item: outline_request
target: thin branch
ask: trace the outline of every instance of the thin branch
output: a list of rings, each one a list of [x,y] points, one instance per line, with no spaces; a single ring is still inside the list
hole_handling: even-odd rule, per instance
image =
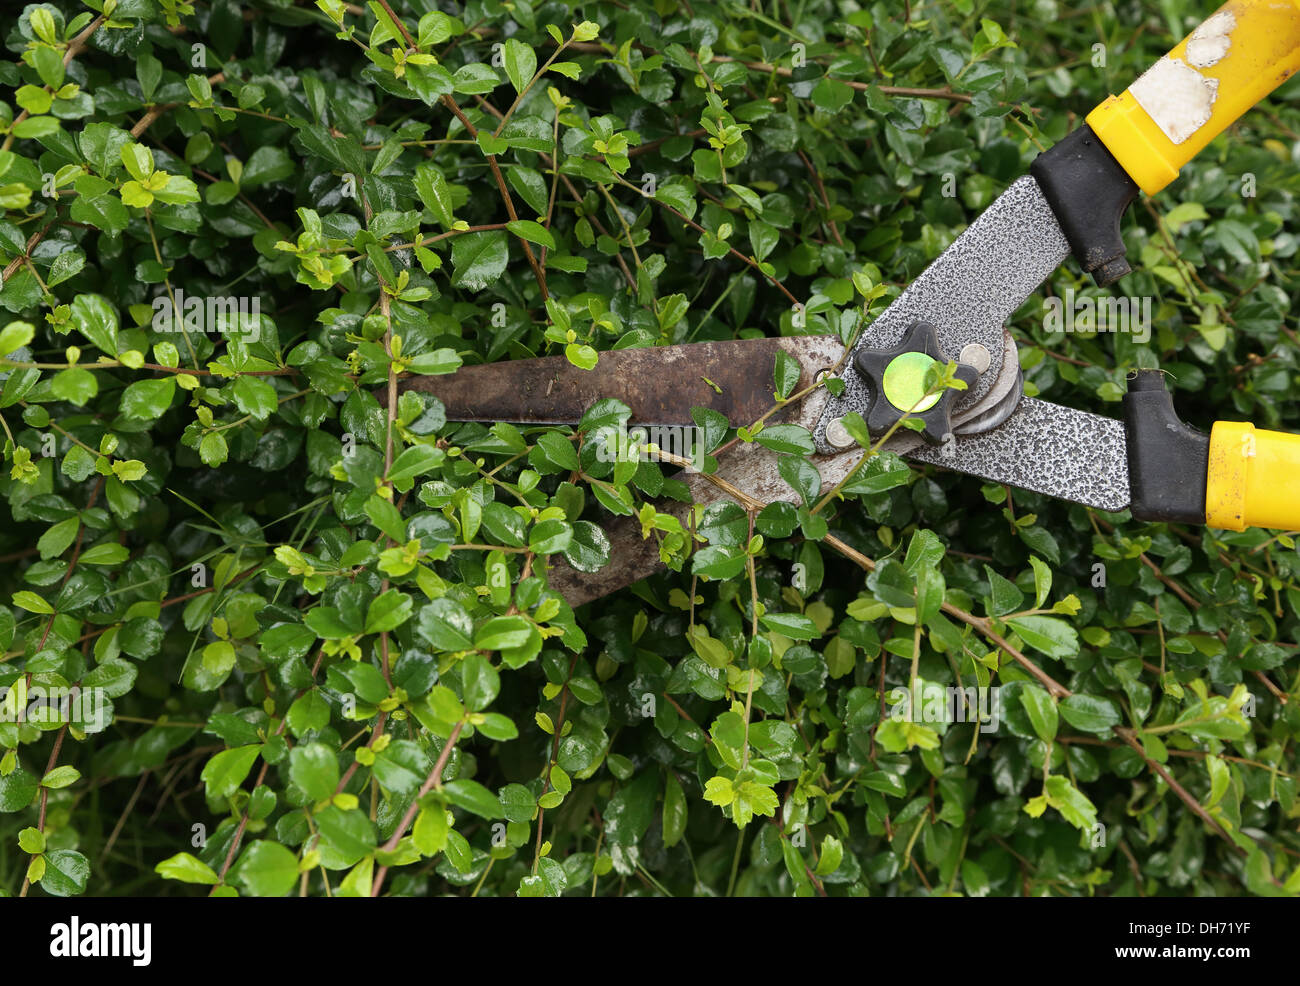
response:
[[[441,787],[441,777],[465,723],[462,718],[453,728],[435,764],[399,824],[380,851],[393,852],[420,809],[420,799],[432,789]],[[378,896],[388,870],[388,866],[381,866],[374,879],[371,896]]]

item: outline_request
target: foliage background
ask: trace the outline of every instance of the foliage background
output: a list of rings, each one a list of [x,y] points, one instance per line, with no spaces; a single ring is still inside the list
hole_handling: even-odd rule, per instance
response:
[[[1296,893],[1297,556],[1290,537],[1147,525],[881,457],[833,499],[748,516],[738,507],[708,513],[694,557],[668,520],[655,533],[678,569],[573,614],[542,581],[550,556],[599,565],[605,548],[598,526],[666,489],[658,467],[605,466],[563,430],[452,425],[432,399],[375,400],[397,375],[560,351],[588,365],[598,349],[794,332],[850,334],[942,250],[1031,160],[1212,11],[1198,3],[927,2],[474,2],[441,12],[426,0],[370,4],[158,0],[30,5],[4,19],[0,238],[6,522],[0,530],[0,686],[98,686],[113,698],[105,723],[0,723],[0,887],[8,894],[372,894],[1230,895]],[[1141,267],[1119,290],[1156,299],[1154,338],[1046,333],[1040,292],[1014,321],[1029,393],[1114,415],[1130,367],[1170,369],[1183,415],[1202,427],[1222,416],[1295,431],[1296,336],[1286,322],[1294,292],[1298,114],[1288,85],[1200,156],[1157,201],[1135,205],[1124,234]],[[939,685],[1001,684],[1001,728],[890,722],[883,694],[916,678]],[[258,337],[154,331],[152,299],[173,291],[259,298]],[[1042,291],[1095,293],[1068,262]]]

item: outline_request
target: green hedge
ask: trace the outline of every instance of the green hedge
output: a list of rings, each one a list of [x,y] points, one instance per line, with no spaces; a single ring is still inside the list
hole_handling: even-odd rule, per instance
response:
[[[0,84],[1,419],[5,452],[0,621],[0,891],[11,894],[906,895],[1215,895],[1300,893],[1296,815],[1298,557],[1291,537],[1146,524],[877,455],[847,483],[794,507],[713,506],[689,532],[653,504],[681,489],[660,464],[599,462],[588,429],[457,425],[431,396],[377,400],[399,377],[551,353],[588,368],[608,349],[801,332],[852,338],[1032,160],[1211,11],[1188,1],[1084,7],[1051,0],[860,5],[852,0],[474,1],[443,13],[433,1],[250,0],[59,0],[6,17]],[[1129,368],[1163,366],[1189,421],[1240,418],[1296,431],[1295,236],[1299,115],[1285,88],[1124,223],[1137,271],[1115,290],[1153,302],[1151,335],[1053,332],[1043,297],[1096,292],[1068,262],[1013,320],[1028,393],[1115,416]],[[637,512],[672,570],[575,612],[545,582],[554,559],[593,569],[608,557],[603,525]],[[910,686],[925,706],[956,688],[997,688],[996,722],[908,720],[893,705]],[[75,684],[104,703],[61,718],[29,703]],[[791,476],[812,444],[785,433]],[[710,439],[762,440],[751,421]]]

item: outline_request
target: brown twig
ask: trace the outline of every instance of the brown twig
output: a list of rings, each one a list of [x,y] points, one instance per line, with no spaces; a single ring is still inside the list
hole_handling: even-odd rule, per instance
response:
[[[507,186],[495,155],[487,155],[487,160],[511,221],[517,221],[518,217],[511,194]],[[518,237],[527,259],[533,270],[543,301],[549,297],[545,276],[528,241],[522,237]],[[441,99],[462,124],[471,138],[477,140],[478,131],[469,120],[451,94],[446,94]]]
[[[132,126],[130,133],[137,141],[161,116],[180,105],[180,103],[167,103],[153,105],[138,122]],[[208,78],[209,85],[216,85],[226,80],[224,72],[218,72]]]
[[[462,718],[453,728],[435,764],[399,824],[380,851],[393,852],[420,809],[420,799],[431,790],[441,786],[441,777],[465,723]],[[374,879],[371,896],[378,897],[388,870],[388,866],[381,866]]]
[[[65,735],[68,729],[66,722],[58,731],[43,777],[47,775],[55,768]],[[44,834],[47,811],[49,789],[42,784],[40,794],[40,803],[38,823],[37,828]],[[25,876],[20,892],[19,897],[26,897],[30,886],[30,880]]]

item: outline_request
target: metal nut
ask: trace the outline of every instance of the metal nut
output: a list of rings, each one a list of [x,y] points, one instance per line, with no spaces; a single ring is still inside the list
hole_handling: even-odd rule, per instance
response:
[[[979,343],[971,343],[963,347],[959,355],[959,361],[972,366],[981,374],[985,373],[991,365],[991,356],[987,348]]]
[[[843,423],[843,418],[834,418],[828,422],[825,432],[826,441],[835,448],[847,448],[854,445],[855,441]]]

